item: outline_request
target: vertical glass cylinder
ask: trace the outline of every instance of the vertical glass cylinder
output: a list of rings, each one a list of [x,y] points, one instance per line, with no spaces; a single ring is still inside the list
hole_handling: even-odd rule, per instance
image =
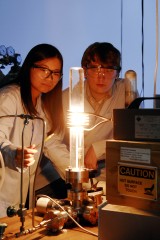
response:
[[[128,70],[127,72],[126,70],[125,77],[125,106],[128,107],[133,100],[138,97],[137,94],[137,76],[136,72],[132,70]]]
[[[83,168],[84,168],[84,139],[83,120],[83,116],[82,119],[80,113],[84,113],[84,73],[83,68],[77,67],[71,67],[70,70],[69,91],[69,102],[70,122],[71,120],[70,129],[70,167],[77,170]]]

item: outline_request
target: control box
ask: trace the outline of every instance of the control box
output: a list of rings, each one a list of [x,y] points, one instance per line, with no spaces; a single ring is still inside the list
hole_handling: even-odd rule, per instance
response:
[[[116,140],[120,140],[139,141],[153,141],[160,142],[160,109],[114,109],[113,112],[113,138]]]
[[[109,204],[113,204],[125,206],[129,206],[140,209],[147,210],[155,210],[160,212],[160,142],[138,142],[134,141],[114,140],[107,140],[106,143],[106,198]]]

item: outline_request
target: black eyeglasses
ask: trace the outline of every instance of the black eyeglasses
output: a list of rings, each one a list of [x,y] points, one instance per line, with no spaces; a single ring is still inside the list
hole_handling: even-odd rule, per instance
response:
[[[34,64],[33,67],[34,68],[38,69],[39,71],[40,77],[43,79],[49,78],[51,75],[52,79],[54,79],[56,81],[60,81],[63,75],[61,71],[55,70],[51,70],[47,68]]]

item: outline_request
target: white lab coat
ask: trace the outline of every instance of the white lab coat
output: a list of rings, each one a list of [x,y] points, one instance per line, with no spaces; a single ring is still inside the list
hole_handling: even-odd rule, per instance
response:
[[[93,147],[98,160],[102,160],[106,158],[106,140],[108,139],[112,139],[113,137],[113,123],[114,122],[110,121],[101,124],[92,130],[90,131],[85,131],[84,134],[84,156],[92,144]],[[107,99],[106,100],[103,105],[99,113],[99,115],[100,115],[106,118],[113,118],[113,109],[117,108],[125,108],[125,84],[123,79],[117,79],[114,85],[113,94],[111,98]],[[69,93],[68,89],[65,89],[63,93],[63,102],[64,112],[66,120],[67,122],[67,111],[69,108]],[[88,101],[86,95],[86,82],[85,80],[84,87],[84,111],[90,113],[94,113],[94,109]],[[101,169],[101,174],[97,178],[97,180],[101,181],[105,181],[105,168]],[[93,122],[93,125],[97,123],[98,119]]]
[[[29,120],[29,125],[28,123],[24,128],[24,119],[22,119],[19,117],[6,117],[9,115],[17,115],[26,114],[23,106],[21,101],[20,90],[18,86],[14,85],[11,85],[4,88],[0,89],[0,116],[6,116],[5,118],[0,118],[0,150],[2,154],[5,167],[5,178],[2,186],[0,190],[0,217],[6,216],[6,211],[7,207],[12,206],[19,207],[20,199],[20,183],[21,178],[20,169],[17,168],[15,164],[15,155],[17,146],[22,146],[22,135],[23,127],[24,129],[24,146],[29,146],[32,144],[37,144],[41,143],[43,134],[43,123],[40,119]],[[65,145],[61,143],[61,136],[55,135],[45,143],[44,154],[51,160],[55,168],[58,172],[62,178],[65,178],[65,170],[69,165],[69,153]],[[28,190],[28,186],[30,189],[30,201],[31,203],[32,191],[33,183],[36,169],[40,154],[40,149],[39,147],[38,152],[35,156],[35,163],[31,167],[24,169],[23,176],[23,202],[25,203]],[[41,97],[39,97],[36,107],[40,117],[46,121],[46,135],[49,130],[49,126],[47,120],[43,111],[41,107]]]

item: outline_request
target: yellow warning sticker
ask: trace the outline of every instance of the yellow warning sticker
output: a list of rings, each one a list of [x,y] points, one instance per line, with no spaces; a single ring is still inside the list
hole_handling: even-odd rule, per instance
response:
[[[157,168],[155,167],[139,165],[128,164],[118,163],[118,189],[119,193],[123,195],[146,199],[151,200],[157,200]]]

